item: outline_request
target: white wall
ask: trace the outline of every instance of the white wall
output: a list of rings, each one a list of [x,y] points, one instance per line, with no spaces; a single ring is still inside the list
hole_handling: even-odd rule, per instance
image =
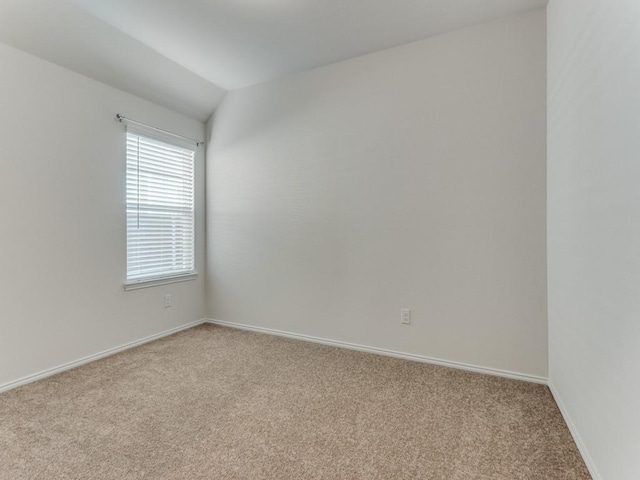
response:
[[[637,480],[640,476],[640,3],[636,0],[551,0],[548,9],[549,92],[548,113],[548,217],[550,381],[596,478],[611,480]]]
[[[3,226],[0,241],[0,386],[25,376],[203,318],[204,280],[201,276],[197,281],[127,292],[122,291],[126,272],[125,189],[125,151],[124,126],[114,121],[116,112],[195,138],[204,137],[203,124],[11,48],[0,43],[0,217]],[[203,179],[204,155],[201,150],[197,158],[198,185],[197,261],[200,271],[204,266],[204,183]],[[174,307],[163,309],[164,293],[172,293]]]
[[[545,13],[539,10],[298,74],[230,93],[217,110],[207,162],[208,313],[214,318],[545,377],[547,373],[545,181],[546,92]],[[398,314],[401,307],[413,309],[413,326],[400,326]]]

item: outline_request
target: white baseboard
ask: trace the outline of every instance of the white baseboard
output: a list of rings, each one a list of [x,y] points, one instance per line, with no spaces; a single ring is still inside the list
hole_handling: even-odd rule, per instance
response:
[[[49,377],[99,359],[110,356],[123,351],[173,334],[196,326],[205,323],[206,319],[202,319],[156,334],[113,348],[49,369],[0,385],[0,393]]]
[[[558,393],[553,383],[549,379],[548,386],[570,432],[593,480],[601,480],[602,478],[595,464],[595,463],[579,433],[566,407]]]
[[[546,385],[548,380],[543,377],[474,365],[428,357],[420,355],[395,351],[335,340],[326,339],[307,335],[288,332],[267,328],[211,319],[205,319],[206,323],[263,333],[295,339],[332,346],[371,353],[448,367],[479,373],[503,377]]]

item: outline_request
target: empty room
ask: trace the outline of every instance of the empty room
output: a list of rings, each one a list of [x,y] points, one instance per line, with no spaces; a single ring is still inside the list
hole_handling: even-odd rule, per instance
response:
[[[640,0],[0,0],[0,480],[268,479],[449,480],[640,480]]]

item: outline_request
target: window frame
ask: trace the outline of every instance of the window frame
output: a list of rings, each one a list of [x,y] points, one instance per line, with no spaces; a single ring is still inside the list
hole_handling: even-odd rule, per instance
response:
[[[150,127],[127,124],[124,138],[125,154],[125,231],[125,274],[124,289],[128,291],[173,283],[189,281],[197,278],[199,274],[196,269],[197,251],[197,225],[196,184],[197,150],[198,144],[182,137]],[[129,278],[129,261],[130,257],[129,246],[129,210],[130,204],[127,198],[129,191],[126,179],[128,175],[129,158],[127,152],[127,144],[130,134],[193,152],[192,203],[192,218],[193,232],[191,249],[193,253],[192,262],[192,270],[187,272],[171,272],[145,277]]]

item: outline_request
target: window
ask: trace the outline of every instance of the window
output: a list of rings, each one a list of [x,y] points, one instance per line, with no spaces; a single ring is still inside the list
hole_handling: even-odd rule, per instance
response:
[[[195,153],[193,148],[186,147],[164,137],[139,132],[128,126],[126,137],[126,203],[127,237],[127,264],[126,287],[134,288],[138,286],[192,278],[195,274],[194,162]]]

